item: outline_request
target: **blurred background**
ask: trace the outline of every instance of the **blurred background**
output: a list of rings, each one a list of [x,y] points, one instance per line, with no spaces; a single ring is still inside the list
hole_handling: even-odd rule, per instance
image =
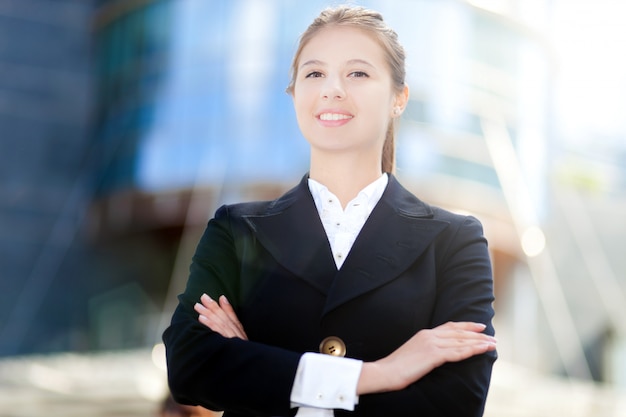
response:
[[[284,91],[298,36],[323,7],[339,2],[279,0],[0,0],[0,415],[152,416],[166,393],[161,336],[185,283],[191,256],[206,223],[221,203],[273,198],[297,183],[308,167],[308,146],[298,131],[290,97]],[[398,177],[411,191],[430,203],[477,216],[484,223],[494,267],[498,353],[486,416],[626,416],[626,245],[626,54],[626,3],[620,0],[375,0],[351,2],[380,10],[407,50],[411,100],[402,120],[398,141]]]

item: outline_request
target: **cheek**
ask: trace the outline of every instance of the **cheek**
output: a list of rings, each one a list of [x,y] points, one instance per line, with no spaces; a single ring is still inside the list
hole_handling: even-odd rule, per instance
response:
[[[311,122],[311,113],[310,106],[300,97],[294,97],[293,102],[297,124],[302,132],[306,131]]]
[[[293,100],[294,108],[298,117],[311,114],[313,110],[315,101],[310,97],[312,97],[311,92],[301,88],[294,91]]]
[[[302,101],[294,99],[294,108],[296,117],[299,123],[303,122],[302,121],[304,116],[307,112],[304,105]]]
[[[355,92],[353,95],[358,102],[377,112],[383,112],[389,115],[393,108],[394,102],[393,96],[391,95],[389,90],[381,87],[380,88],[376,88],[363,92]]]

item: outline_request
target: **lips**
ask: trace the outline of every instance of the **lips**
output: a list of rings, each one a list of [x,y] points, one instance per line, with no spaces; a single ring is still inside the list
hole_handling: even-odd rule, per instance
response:
[[[321,120],[326,121],[332,121],[345,120],[353,118],[353,116],[347,114],[341,113],[337,113],[326,112],[319,114],[318,118]]]

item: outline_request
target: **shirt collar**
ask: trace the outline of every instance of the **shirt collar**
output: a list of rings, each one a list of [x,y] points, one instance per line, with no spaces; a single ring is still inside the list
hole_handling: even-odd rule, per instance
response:
[[[388,183],[388,177],[387,173],[383,173],[380,177],[361,190],[357,196],[351,202],[358,200],[364,200],[368,206],[368,211],[371,211],[380,199]],[[327,187],[313,179],[308,178],[308,185],[319,213],[320,213],[328,195],[336,198],[333,193],[329,191]]]

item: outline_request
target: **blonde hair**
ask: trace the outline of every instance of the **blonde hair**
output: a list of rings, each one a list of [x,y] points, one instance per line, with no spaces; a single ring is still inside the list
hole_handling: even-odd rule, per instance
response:
[[[319,31],[329,26],[349,26],[364,30],[372,34],[384,50],[391,71],[393,88],[399,93],[403,91],[405,84],[406,71],[405,66],[405,50],[399,43],[397,33],[385,23],[381,14],[375,11],[358,6],[343,5],[333,8],[328,8],[322,11],[301,36],[292,63],[290,73],[290,81],[286,91],[290,94],[294,93],[295,81],[297,77],[297,69],[301,53],[304,47]],[[382,152],[382,171],[391,173],[395,172],[395,124],[397,119],[393,118],[389,124]]]

